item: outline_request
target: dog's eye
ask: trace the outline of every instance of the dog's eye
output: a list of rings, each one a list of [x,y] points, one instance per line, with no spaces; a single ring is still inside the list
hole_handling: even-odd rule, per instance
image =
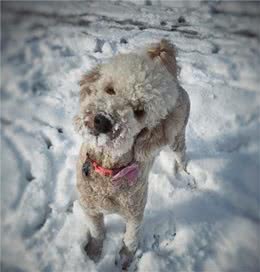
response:
[[[105,92],[110,95],[115,95],[115,92],[113,87],[109,86],[110,87],[105,88]]]
[[[134,110],[134,114],[137,119],[140,119],[144,117],[145,116],[145,112],[144,109],[136,109],[138,110]]]

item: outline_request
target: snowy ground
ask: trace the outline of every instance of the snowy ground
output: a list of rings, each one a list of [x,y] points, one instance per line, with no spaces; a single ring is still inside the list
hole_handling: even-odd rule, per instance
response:
[[[259,138],[260,134],[259,93],[260,79],[260,4],[236,2],[206,4],[173,2],[145,1],[146,5],[117,1],[87,2],[74,2],[2,3],[2,28],[1,143],[1,227],[2,271],[66,271],[119,271],[114,262],[114,257],[120,248],[124,227],[122,220],[116,215],[107,216],[106,223],[108,231],[101,261],[96,265],[84,255],[81,248],[86,241],[87,223],[76,199],[75,188],[75,163],[80,141],[73,131],[71,120],[77,110],[78,95],[79,89],[77,83],[81,74],[97,63],[119,52],[126,52],[150,42],[166,37],[175,43],[178,49],[178,58],[181,68],[180,79],[183,86],[189,93],[192,105],[187,137],[190,176],[180,175],[174,178],[171,168],[173,161],[169,150],[163,151],[156,161],[150,175],[149,194],[144,220],[142,244],[139,256],[132,268],[140,272],[153,271],[207,271],[211,272],[234,271],[260,271],[259,254],[260,250],[259,221],[260,189],[259,185],[260,163]],[[191,189],[186,183],[196,181],[197,188]]]

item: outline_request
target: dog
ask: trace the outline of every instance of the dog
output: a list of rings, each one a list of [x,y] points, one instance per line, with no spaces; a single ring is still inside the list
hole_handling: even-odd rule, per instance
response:
[[[98,261],[101,255],[103,243],[105,237],[104,214],[116,213],[122,216],[126,222],[126,228],[121,249],[119,253],[122,268],[126,269],[131,263],[138,247],[139,235],[147,198],[148,186],[148,175],[155,158],[163,147],[168,146],[174,151],[176,159],[176,165],[178,169],[186,169],[185,146],[185,129],[188,121],[190,110],[190,102],[188,94],[180,85],[177,78],[178,70],[175,46],[164,39],[136,52],[116,55],[105,63],[98,65],[90,71],[83,75],[79,83],[80,87],[80,109],[74,120],[75,129],[81,135],[83,139],[77,164],[77,189],[79,193],[79,201],[87,217],[90,226],[88,244],[84,247],[87,254],[93,261]]]

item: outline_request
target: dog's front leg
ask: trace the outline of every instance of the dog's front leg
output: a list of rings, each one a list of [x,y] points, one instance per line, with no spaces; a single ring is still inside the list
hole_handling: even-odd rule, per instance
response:
[[[127,269],[131,263],[133,259],[135,253],[138,247],[139,241],[139,236],[142,220],[142,218],[138,217],[130,217],[132,218],[127,218],[126,227],[126,231],[124,235],[123,241],[123,245],[119,253],[122,269]]]
[[[90,229],[89,230],[89,239],[87,244],[84,249],[89,257],[91,259],[96,262],[99,260],[102,252],[104,237],[105,239],[105,233],[104,218],[103,214],[99,213],[100,214],[90,214],[86,212],[87,217]]]

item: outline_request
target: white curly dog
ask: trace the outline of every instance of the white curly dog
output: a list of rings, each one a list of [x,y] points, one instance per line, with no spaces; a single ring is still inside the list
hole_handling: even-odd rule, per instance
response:
[[[137,52],[117,55],[108,62],[98,66],[83,76],[80,82],[80,112],[74,119],[74,124],[78,133],[82,136],[83,140],[77,165],[77,186],[80,202],[88,218],[90,226],[88,243],[85,248],[86,252],[90,258],[96,261],[100,258],[105,237],[104,214],[111,213],[116,213],[122,216],[126,221],[126,229],[123,241],[123,245],[119,253],[121,264],[124,269],[129,266],[138,247],[139,233],[147,198],[148,186],[148,175],[156,156],[165,145],[170,146],[175,153],[177,166],[185,169],[186,165],[185,154],[185,130],[189,115],[190,105],[188,94],[179,84],[177,78],[177,69],[175,53],[175,47],[166,39],[161,41]]]

